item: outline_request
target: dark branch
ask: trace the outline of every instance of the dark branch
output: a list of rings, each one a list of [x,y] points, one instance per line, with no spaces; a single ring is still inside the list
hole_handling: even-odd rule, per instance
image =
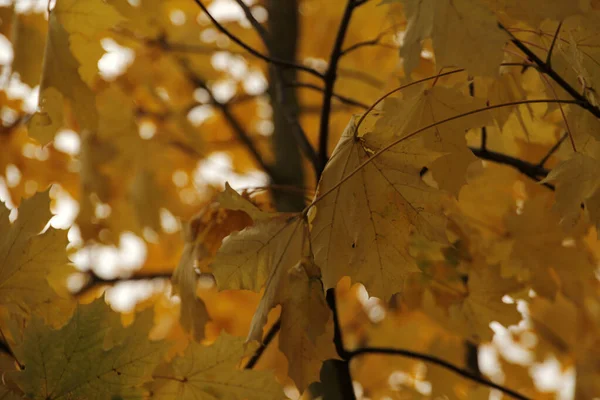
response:
[[[551,61],[553,50],[554,48],[562,26],[562,20],[558,25],[557,29],[554,36],[549,49],[548,52],[546,60],[546,64],[549,68],[551,65]]]
[[[253,15],[251,10],[249,6],[242,0],[236,0],[236,2],[243,11],[247,19],[250,23],[254,29],[261,38],[261,39],[268,50],[270,47],[270,39],[269,34],[265,28],[259,23]]]
[[[204,80],[198,76],[184,63],[181,64],[187,71],[189,77],[195,85],[204,89],[209,95],[211,103],[221,112],[233,131],[239,141],[246,147],[260,167],[271,177],[273,176],[273,172],[271,166],[267,164],[249,136],[241,124],[231,111],[228,104],[219,102]]]
[[[352,106],[359,107],[364,109],[368,109],[369,105],[345,96],[334,93],[333,92],[332,97],[338,100],[342,103]],[[305,88],[309,89],[323,93],[325,89],[315,84],[299,82],[295,82],[286,86],[301,88]]]
[[[480,148],[475,148],[471,147],[470,149],[474,155],[481,159],[491,161],[496,163],[510,166],[516,169],[528,177],[537,182],[541,181],[548,175],[549,171],[539,164],[533,164],[517,158],[504,154],[495,152]],[[545,186],[554,191],[554,186],[545,182],[543,186]]]
[[[259,52],[242,41],[216,20],[210,13],[205,5],[199,0],[194,0],[205,13],[217,29],[224,34],[231,40],[243,48],[251,54],[256,57],[272,64],[287,68],[291,68],[306,72],[322,79],[324,79],[324,75],[318,71],[304,65],[275,58],[270,57]]]
[[[380,42],[383,37],[387,32],[383,32],[376,37],[377,38],[356,43],[343,50],[340,55],[340,58],[354,51],[364,47],[371,46],[378,46],[376,45],[383,46],[388,47],[388,48],[397,50],[397,47],[390,45],[385,45]]]
[[[320,173],[323,170],[328,159],[329,122],[331,106],[335,83],[337,78],[338,69],[338,65],[342,52],[342,48],[354,9],[363,2],[352,0],[348,0],[343,14],[331,54],[329,60],[329,64],[324,76],[325,85],[323,95],[323,105],[320,122],[319,135],[319,155]]]
[[[565,81],[563,77],[554,70],[549,64],[545,62],[539,57],[528,47],[518,39],[507,29],[501,24],[499,24],[500,28],[507,32],[510,35],[512,43],[528,57],[532,62],[536,64],[539,70],[551,78],[564,90],[577,101],[581,107],[585,109],[596,117],[600,119],[600,109],[597,107],[591,104],[587,97],[580,93],[567,82]]]
[[[279,317],[277,321],[273,324],[266,334],[262,342],[259,347],[255,352],[244,368],[247,369],[252,369],[257,363],[264,352],[268,346],[272,341],[280,330],[281,326],[281,317]]]
[[[548,152],[540,161],[538,164],[542,168],[549,159],[560,147],[569,135],[568,133],[565,133],[557,142]]]
[[[344,362],[337,365],[339,380],[339,391],[343,398],[349,400],[356,400],[349,368],[350,354],[344,347],[342,334],[338,311],[336,300],[335,288],[329,288],[326,293],[326,301],[332,313],[334,328],[334,336],[333,341],[338,355]]]
[[[493,382],[486,378],[454,365],[449,362],[437,357],[422,353],[402,349],[386,348],[373,347],[371,348],[362,348],[348,352],[349,359],[366,354],[383,354],[401,356],[419,360],[436,365],[453,372],[472,381],[500,391],[506,395],[519,400],[530,400],[529,398],[515,391]]]
[[[97,275],[95,271],[90,270],[85,272],[87,280],[83,286],[73,293],[73,296],[78,297],[88,292],[94,288],[107,285],[108,286],[123,282],[138,281],[145,281],[155,279],[170,279],[172,275],[172,272],[156,273],[145,273],[123,277],[103,278]]]
[[[292,114],[288,108],[284,93],[284,92],[280,86],[280,90],[277,92],[283,105],[283,112],[286,119],[293,128],[292,132],[296,141],[305,155],[311,162],[316,174],[318,171],[318,157],[315,151],[312,147],[305,132],[300,124],[296,115],[290,115]],[[252,13],[250,8],[245,4],[243,0],[236,0],[236,2],[242,9],[246,17],[261,39],[266,48],[272,53],[271,38],[269,33],[256,19]],[[276,75],[280,85],[284,85],[289,86],[285,83],[285,79],[281,71],[277,71]]]

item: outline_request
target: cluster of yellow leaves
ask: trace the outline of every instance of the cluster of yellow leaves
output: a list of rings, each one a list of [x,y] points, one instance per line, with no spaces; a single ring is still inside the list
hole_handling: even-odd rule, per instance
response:
[[[341,57],[336,93],[369,105],[398,80],[408,84],[365,116],[352,116],[353,107],[335,100],[330,126],[339,140],[318,182],[313,200],[301,213],[278,213],[258,206],[250,195],[227,186],[215,197],[195,190],[193,175],[197,162],[216,150],[234,156],[233,170],[244,172],[256,167],[221,112],[212,88],[227,82],[235,94],[226,106],[268,160],[273,155],[259,126],[269,120],[264,98],[244,91],[247,75],[267,70],[214,32],[193,1],[58,0],[48,16],[2,8],[0,32],[12,40],[14,55],[11,69],[25,85],[41,87],[38,111],[28,116],[22,103],[1,92],[2,107],[15,115],[0,131],[3,148],[0,171],[14,165],[23,177],[8,189],[19,207],[18,218],[10,224],[8,208],[1,208],[0,338],[14,353],[0,359],[0,397],[41,399],[150,397],[282,399],[282,386],[266,371],[240,370],[275,317],[280,317],[279,349],[285,358],[265,354],[263,365],[276,368],[280,382],[288,376],[301,392],[328,374],[329,360],[338,357],[333,341],[333,319],[325,297],[325,290],[338,287],[340,322],[347,350],[368,346],[386,346],[429,354],[462,367],[473,366],[464,347],[493,343],[492,322],[508,328],[513,340],[534,336],[537,346],[521,340],[529,360],[516,364],[496,345],[507,386],[533,397],[543,398],[527,369],[553,355],[564,369],[576,370],[575,398],[592,398],[599,394],[600,295],[595,267],[600,257],[596,233],[600,228],[600,124],[589,108],[597,107],[599,5],[590,1],[404,0],[369,1],[355,11],[344,48],[372,40]],[[148,271],[174,256],[183,243],[168,236],[160,220],[162,210],[192,221],[186,228],[183,255],[171,279],[180,307],[154,305],[157,313],[143,312],[127,328],[101,299],[84,306],[69,298],[64,284],[71,270],[66,254],[66,232],[45,227],[50,217],[48,191],[32,195],[55,181],[80,201],[77,222],[84,240],[115,241],[120,232],[159,233],[159,242],[149,247]],[[489,390],[462,380],[441,367],[407,359],[374,356],[353,360],[351,372],[369,398],[383,398],[402,391],[416,398],[488,398]],[[345,1],[303,0],[298,59],[317,66],[329,53]],[[262,292],[253,317],[228,326],[217,309],[239,312],[251,296],[233,300],[199,289],[198,281],[211,274],[218,290]],[[316,147],[320,94],[305,87],[323,83],[301,75],[299,121]],[[524,104],[529,100],[571,99],[572,94],[535,66],[510,41],[513,34],[578,92],[586,104]],[[117,77],[104,77],[97,66],[109,46],[124,46],[134,57]],[[56,150],[52,142],[66,128],[79,136],[80,152],[74,158]],[[536,178],[556,185],[554,193],[501,163],[510,158],[537,168]],[[156,324],[180,343],[148,339],[156,318],[179,312],[179,323]],[[257,35],[235,21],[224,24],[249,45],[264,52]],[[242,329],[249,331],[248,343],[219,331]],[[544,157],[565,131],[569,137],[551,158]],[[193,110],[207,112],[199,124],[187,117]],[[357,301],[357,291],[365,290],[373,298]],[[26,145],[47,155],[27,156]],[[412,80],[441,73],[419,84]],[[218,337],[211,347],[198,343]],[[227,61],[214,62],[217,52]],[[244,71],[236,76],[234,62]]]
[[[66,256],[66,231],[49,228],[40,234],[50,217],[48,191],[24,201],[19,209],[19,217],[12,225],[8,220],[8,210],[4,209],[0,229],[2,233],[2,266],[0,270],[0,284],[2,320],[0,327],[4,344],[14,349],[12,355],[19,365],[2,360],[1,372],[3,376],[2,398],[54,399],[67,398],[139,398],[150,394],[153,398],[168,399],[177,396],[192,398],[208,394],[224,398],[281,399],[281,386],[266,372],[236,370],[244,357],[254,351],[256,344],[244,345],[243,339],[223,334],[210,347],[195,343],[187,347],[185,354],[167,358],[167,350],[174,344],[165,340],[150,340],[148,336],[153,326],[153,314],[150,310],[138,315],[130,326],[124,328],[118,315],[101,298],[88,305],[75,305],[75,300],[58,294],[71,269]],[[28,321],[24,329],[14,324],[15,314]]]

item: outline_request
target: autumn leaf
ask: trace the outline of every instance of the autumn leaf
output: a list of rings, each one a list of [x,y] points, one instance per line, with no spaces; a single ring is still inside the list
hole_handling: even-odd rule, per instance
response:
[[[211,266],[219,289],[246,289],[258,291],[265,285],[264,294],[253,317],[248,338],[250,340],[262,340],[262,333],[269,313],[276,305],[281,305],[282,337],[280,348],[288,359],[290,374],[299,388],[303,389],[318,377],[321,362],[327,358],[336,356],[331,339],[333,333],[331,329],[326,332],[329,315],[329,310],[326,304],[319,269],[312,261],[312,256],[308,247],[308,227],[304,219],[298,215],[272,213],[267,219],[268,214],[262,212],[234,191],[228,187],[219,197],[221,203],[246,212],[254,218],[254,225],[226,237]]]
[[[224,333],[219,336],[216,342],[209,346],[205,346],[197,343],[191,343],[184,355],[176,358],[169,365],[159,368],[154,374],[154,381],[151,388],[152,392],[152,398],[163,399],[171,399],[175,397],[185,400],[203,398],[263,400],[264,399],[284,399],[282,387],[268,371],[239,370],[240,363],[243,357],[249,355],[256,348],[256,344],[245,345],[243,339],[234,337]]]
[[[457,196],[462,185],[466,183],[465,177],[467,169],[476,159],[466,144],[465,133],[468,129],[482,127],[491,122],[490,114],[486,112],[472,113],[476,110],[485,108],[484,102],[462,94],[458,89],[436,86],[430,89],[422,89],[418,87],[402,99],[388,99],[384,105],[383,114],[376,123],[375,127],[376,135],[388,137],[402,137],[427,126],[435,124],[456,116],[466,114],[465,117],[446,122],[424,132],[420,135],[423,139],[424,145],[434,156],[435,152],[440,155],[427,165],[431,171],[439,187],[452,193]]]
[[[18,73],[21,81],[35,88],[39,83],[42,72],[44,49],[46,40],[47,24],[46,20],[43,14],[39,13],[29,13],[27,14],[18,14],[14,23],[13,32],[13,40],[15,53],[12,66],[14,72]]]
[[[147,335],[152,323],[152,315],[148,313],[138,316],[133,324],[126,329],[115,326],[115,320],[110,317],[113,313],[103,300],[99,299],[89,305],[80,305],[71,320],[60,330],[54,330],[46,326],[38,319],[34,319],[25,330],[24,341],[20,348],[26,368],[16,379],[28,398],[37,399],[85,398],[96,399],[119,397],[140,397],[143,392],[141,385],[150,380],[152,371],[161,359],[166,347],[164,343],[147,341]],[[112,347],[104,348],[108,336],[118,338]]]
[[[421,42],[427,38],[432,38],[437,68],[454,66],[465,67],[472,75],[497,75],[499,66],[502,59],[502,48],[508,37],[499,29],[495,16],[485,5],[476,0],[445,0],[437,2],[433,0],[418,1],[414,0],[400,0],[403,4],[408,24],[401,48],[401,56],[404,61],[405,69],[408,76],[415,68],[419,62],[421,50]]]
[[[355,137],[356,124],[351,120],[332,155],[331,160],[325,169],[316,198],[316,215],[312,222],[311,239],[316,263],[321,267],[326,288],[334,287],[343,276],[349,276],[353,281],[363,283],[371,295],[387,299],[402,289],[403,281],[410,273],[418,271],[415,261],[407,250],[413,234],[439,241],[445,241],[445,220],[442,209],[444,193],[424,183],[420,176],[421,169],[436,157],[424,151],[421,138],[415,137],[402,142],[367,163],[372,154],[379,149],[370,144],[378,138],[376,130],[365,137]]]
[[[46,190],[23,202],[19,210],[19,216],[13,224],[9,222],[10,211],[3,205],[0,210],[0,228],[2,239],[0,250],[2,262],[0,269],[0,305],[19,313],[35,313],[43,317],[48,324],[60,325],[69,318],[74,305],[64,291],[60,296],[52,286],[59,287],[59,280],[65,281],[72,269],[66,254],[67,232],[51,228],[41,233],[51,216],[49,194]]]
[[[556,209],[562,217],[562,223],[567,227],[571,227],[575,225],[582,216],[581,203],[585,205],[585,212],[593,224],[600,229],[600,193],[598,190],[600,187],[600,181],[598,177],[600,173],[600,165],[598,161],[589,156],[579,153],[574,153],[569,159],[562,162],[554,168],[546,178],[541,182],[556,182],[557,186],[556,201]]]

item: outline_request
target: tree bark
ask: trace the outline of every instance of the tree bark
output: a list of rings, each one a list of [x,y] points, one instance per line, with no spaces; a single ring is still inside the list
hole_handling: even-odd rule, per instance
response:
[[[276,185],[296,187],[300,188],[304,187],[304,176],[302,155],[292,133],[294,128],[289,119],[298,116],[298,101],[295,88],[285,86],[282,81],[290,83],[296,81],[296,70],[292,68],[282,69],[272,64],[269,68],[269,92],[273,114],[274,129],[272,142],[275,160],[272,179]],[[297,49],[297,42],[299,30],[298,0],[267,0],[266,5],[269,15],[268,21],[270,42],[269,46],[270,56],[289,61],[295,61]],[[288,191],[276,189],[273,193],[276,206],[279,211],[301,211],[304,207],[304,196],[299,192]]]

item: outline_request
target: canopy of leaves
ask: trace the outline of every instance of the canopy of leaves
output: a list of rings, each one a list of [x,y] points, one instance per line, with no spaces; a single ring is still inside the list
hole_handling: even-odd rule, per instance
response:
[[[600,289],[597,266],[600,261],[600,88],[600,4],[596,1],[382,0],[57,0],[53,5],[9,1],[0,6],[0,146],[0,399],[69,399],[176,398],[189,399],[390,399],[488,399],[491,395],[522,399],[552,399],[558,392],[577,399],[600,398]],[[553,388],[543,387],[539,371],[554,369]]]

